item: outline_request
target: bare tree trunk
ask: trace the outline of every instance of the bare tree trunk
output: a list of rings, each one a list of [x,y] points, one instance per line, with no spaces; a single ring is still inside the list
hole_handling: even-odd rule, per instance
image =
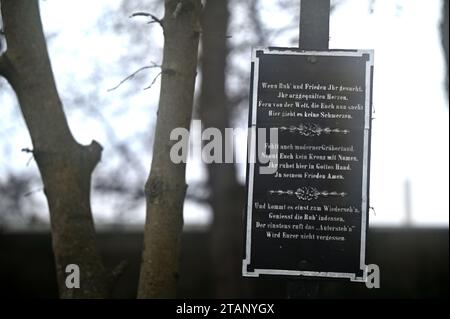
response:
[[[0,57],[0,72],[9,82],[17,95],[24,118],[32,139],[34,157],[38,165],[43,181],[50,212],[53,248],[55,258],[60,296],[64,298],[102,298],[108,296],[111,276],[105,270],[95,244],[95,232],[90,203],[91,174],[101,157],[102,147],[94,140],[88,147],[77,143],[70,132],[56,88],[41,23],[38,0],[1,0],[1,5],[5,34],[8,48],[5,54]],[[65,267],[69,264],[77,264],[80,269],[80,289],[67,289],[65,282]]]
[[[244,203],[244,187],[237,182],[235,163],[213,163],[207,165],[211,192],[210,202],[213,210],[214,217],[211,232],[211,245],[212,267],[215,278],[215,298],[227,298],[238,297],[242,290],[241,284],[242,234],[242,211]],[[225,87],[228,50],[227,43],[227,32],[229,17],[228,0],[207,0],[202,20],[203,31],[202,36],[202,51],[201,66],[202,76],[200,102],[200,116],[205,127],[213,127],[219,129],[225,137],[225,128],[230,128],[230,111],[228,107],[228,100]],[[224,149],[230,149],[232,145],[227,145],[223,142]]]
[[[183,223],[183,204],[186,192],[185,171],[185,163],[175,164],[170,160],[170,150],[176,141],[170,141],[170,134],[173,129],[178,127],[188,129],[191,121],[200,29],[199,20],[201,9],[201,0],[165,0],[165,15],[162,23],[165,37],[163,59],[160,97],[153,152],[153,156],[150,175],[145,187],[147,206],[147,214],[144,239],[144,245],[138,293],[138,298],[166,298],[175,297],[179,267],[180,240]]]

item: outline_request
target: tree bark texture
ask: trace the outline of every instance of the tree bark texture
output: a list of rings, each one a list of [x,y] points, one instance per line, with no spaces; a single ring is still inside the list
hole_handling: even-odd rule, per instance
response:
[[[195,84],[200,26],[201,0],[165,0],[165,15],[162,21],[164,33],[164,46],[159,107],[154,140],[153,155],[150,174],[145,187],[147,210],[144,239],[144,249],[142,259],[138,293],[138,298],[169,298],[176,297],[176,291],[179,268],[180,239],[183,225],[183,204],[186,192],[185,171],[185,163],[175,164],[170,160],[170,149],[177,141],[170,141],[170,133],[176,127],[189,129],[192,115],[194,88]]]
[[[53,250],[54,251],[60,296],[64,298],[101,298],[108,297],[112,278],[103,265],[95,244],[95,231],[90,202],[91,175],[95,167],[100,160],[102,148],[95,140],[88,146],[79,145],[71,134],[55,84],[40,17],[38,0],[0,0],[8,51],[0,57],[0,74],[7,79],[17,95],[21,110],[32,140],[34,157],[37,163],[43,182],[50,213]],[[65,267],[69,264],[77,264],[80,269],[80,289],[67,289],[65,283]]]

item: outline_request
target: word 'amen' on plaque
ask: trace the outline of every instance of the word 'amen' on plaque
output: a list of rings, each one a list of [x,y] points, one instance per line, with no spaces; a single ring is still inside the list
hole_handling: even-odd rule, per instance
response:
[[[365,281],[367,274],[365,256],[369,201],[369,177],[373,59],[373,50],[325,51],[305,51],[297,49],[254,49],[252,59],[252,70],[249,123],[249,155],[247,167],[247,195],[245,256],[243,262],[243,276],[281,275],[347,278],[353,281]]]

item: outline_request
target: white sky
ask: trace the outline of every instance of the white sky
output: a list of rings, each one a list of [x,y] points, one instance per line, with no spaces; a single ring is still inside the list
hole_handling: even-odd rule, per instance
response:
[[[354,0],[344,0],[332,14],[330,24],[330,49],[375,49],[374,97],[375,119],[373,123],[371,184],[371,206],[375,207],[376,215],[371,213],[370,220],[373,225],[401,225],[405,220],[405,181],[410,180],[412,200],[412,221],[414,225],[448,225],[449,217],[449,117],[446,96],[444,90],[444,64],[438,31],[441,9],[441,0],[418,0],[414,1],[388,0],[377,0],[370,15],[368,1]],[[103,63],[105,68],[111,69],[111,75],[101,80],[98,85],[102,90],[102,98],[111,102],[112,109],[128,102],[134,110],[121,117],[110,117],[119,135],[125,135],[139,127],[142,132],[152,123],[159,90],[158,82],[151,90],[142,92],[137,90],[136,94],[125,101],[105,91],[123,78],[118,64],[120,56],[126,55],[130,44],[112,33],[106,37],[95,30],[99,12],[106,8],[117,5],[119,1],[101,0],[91,1],[88,10],[82,1],[62,1],[49,0],[41,2],[44,26],[47,33],[59,32],[49,46],[54,70],[60,90],[65,90],[72,85],[85,85],[94,71],[90,66],[93,60]],[[24,166],[29,157],[19,152],[22,147],[30,147],[30,141],[22,120],[19,124],[14,120],[13,99],[4,96],[1,102],[10,106],[0,109],[0,134],[19,131],[6,142],[2,135],[0,142],[18,145],[17,149],[9,146],[13,162],[0,157],[0,179],[6,169],[35,170],[35,165]],[[107,148],[108,142],[105,132],[95,119],[87,119],[78,112],[74,111],[69,114],[69,122],[78,140],[83,143],[87,143],[96,138]],[[264,1],[261,11],[262,20],[271,22],[267,27],[275,28],[290,17],[290,12],[274,12],[270,1]],[[185,223],[204,223],[210,220],[209,210],[188,202],[185,206]],[[188,163],[188,182],[206,178],[200,161]],[[94,210],[97,218],[108,218],[108,212],[102,211],[104,202],[94,199]],[[273,40],[272,46],[291,46],[292,37],[284,36]],[[162,33],[153,29],[151,36],[157,50],[162,44]],[[240,63],[250,66],[250,47],[247,55]],[[240,144],[241,156],[245,156],[245,135]],[[245,165],[239,165],[240,178],[244,181]],[[150,155],[143,156],[144,167],[149,167]],[[144,207],[135,221],[143,220]],[[246,123],[244,119],[236,124],[245,128]],[[143,57],[143,61],[154,60]],[[123,13],[125,19],[129,13]]]
[[[331,38],[330,47],[335,48],[375,48],[374,95],[375,119],[373,123],[371,205],[376,208],[377,216],[370,216],[374,222],[400,224],[405,218],[405,198],[404,189],[405,181],[409,180],[411,184],[412,206],[412,223],[432,225],[444,224],[448,226],[449,214],[449,123],[448,104],[444,90],[444,72],[445,68],[438,30],[441,11],[441,1],[376,1],[373,14],[369,15],[363,1],[347,0],[345,6],[338,7],[331,20]]]
[[[441,0],[394,1],[378,0],[374,2],[373,12],[370,13],[369,1],[353,0],[342,0],[330,18],[330,49],[375,49],[374,94],[373,101],[375,110],[372,135],[371,182],[371,206],[370,221],[372,225],[397,226],[402,225],[407,221],[405,199],[405,183],[409,181],[411,192],[411,213],[410,220],[412,225],[433,226],[444,225],[448,227],[449,217],[449,111],[444,85],[444,72],[445,68],[438,27],[440,22],[441,8]],[[272,27],[285,25],[293,13],[274,11],[269,1],[264,3],[261,13],[262,21],[271,21]],[[292,46],[292,33],[272,40],[271,46]],[[243,178],[245,172],[241,170]]]

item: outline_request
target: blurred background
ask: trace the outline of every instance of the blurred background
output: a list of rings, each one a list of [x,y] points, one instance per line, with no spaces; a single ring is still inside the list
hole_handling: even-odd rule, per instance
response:
[[[371,205],[367,263],[379,264],[381,271],[381,289],[369,290],[364,285],[340,281],[319,281],[317,298],[374,297],[401,298],[448,297],[449,145],[448,68],[448,0],[333,0],[330,21],[330,49],[375,49],[374,102],[371,171]],[[66,0],[40,1],[42,19],[58,88],[72,132],[79,142],[87,144],[94,138],[104,146],[102,161],[94,172],[92,202],[100,248],[107,264],[112,266],[123,260],[128,261],[128,267],[118,283],[114,295],[119,298],[132,298],[136,296],[145,212],[144,185],[150,166],[159,93],[158,68],[145,68],[123,83],[124,79],[144,67],[162,64],[163,33],[158,24],[149,24],[145,17],[130,18],[131,14],[140,11],[149,12],[159,17],[163,16],[163,2],[155,0],[98,0],[88,3]],[[189,159],[187,171],[188,192],[184,208],[185,223],[179,297],[284,297],[301,296],[288,286],[300,287],[304,283],[276,277],[245,279],[240,278],[240,259],[243,242],[240,226],[244,206],[248,103],[251,48],[258,46],[292,47],[298,44],[299,0],[221,0],[205,8],[193,119],[201,119],[205,126],[241,128],[236,140],[237,164],[206,165],[192,155]],[[48,220],[48,210],[37,166],[30,154],[22,152],[22,148],[31,148],[31,141],[12,90],[4,79],[0,78],[0,273],[1,295],[9,297],[58,297]],[[224,63],[218,64],[214,57],[223,57]],[[224,29],[227,36],[219,36]]]

